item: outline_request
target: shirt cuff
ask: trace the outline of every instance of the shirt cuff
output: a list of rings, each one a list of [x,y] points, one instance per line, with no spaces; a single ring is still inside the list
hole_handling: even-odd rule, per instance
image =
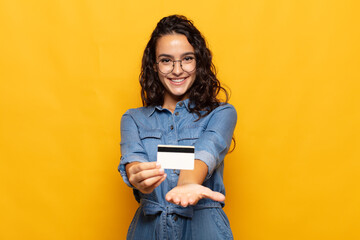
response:
[[[127,186],[132,187],[130,188],[135,188],[129,181],[128,176],[127,178],[126,168],[126,164],[134,162],[146,162],[146,159],[144,159],[138,156],[133,156],[123,157],[122,155],[119,166],[118,167],[118,172],[119,170],[121,177],[122,175],[123,180]]]
[[[206,177],[204,181],[204,182],[210,178],[212,174],[216,167],[216,160],[214,156],[206,151],[202,150],[202,151],[195,152],[195,159],[197,159],[203,161],[208,167],[208,172]]]

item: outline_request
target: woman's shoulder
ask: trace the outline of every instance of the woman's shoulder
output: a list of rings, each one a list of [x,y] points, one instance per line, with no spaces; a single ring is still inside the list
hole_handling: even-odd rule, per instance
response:
[[[236,111],[235,107],[232,104],[228,103],[220,103],[220,105],[213,110],[213,112],[214,114],[218,112],[228,112],[236,115],[237,114]]]
[[[204,118],[200,118],[204,121],[209,121],[209,120],[214,118],[218,119],[229,118],[237,119],[237,113],[235,108],[232,104],[228,103],[221,103],[209,113],[207,115],[205,110],[202,114],[206,114]]]
[[[131,124],[135,124],[138,126],[147,126],[152,122],[150,117],[151,117],[153,110],[154,112],[153,108],[149,107],[139,107],[137,108],[133,108],[129,109],[122,115],[121,120],[121,125]]]
[[[154,107],[148,106],[150,107],[145,107],[131,108],[127,110],[124,114],[125,115],[139,116],[146,115],[144,116],[148,115],[151,115],[153,113],[154,109]]]

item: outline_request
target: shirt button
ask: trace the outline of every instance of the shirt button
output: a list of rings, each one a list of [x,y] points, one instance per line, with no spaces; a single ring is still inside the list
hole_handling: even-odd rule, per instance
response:
[[[173,124],[172,126],[171,124],[170,129],[173,130],[174,128]]]
[[[182,101],[181,103],[180,101],[179,106],[182,107],[183,105]]]
[[[175,112],[175,115],[178,116],[179,114],[179,112]]]
[[[176,170],[174,169],[173,168],[173,173],[176,174]]]
[[[178,219],[179,218],[175,215],[173,219],[175,220],[173,221],[177,221]]]

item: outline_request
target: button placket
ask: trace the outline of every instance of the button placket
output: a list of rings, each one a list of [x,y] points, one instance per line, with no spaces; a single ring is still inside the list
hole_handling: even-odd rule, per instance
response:
[[[176,136],[177,132],[176,129],[177,127],[174,115],[172,114],[170,114],[168,120],[167,125],[168,123],[168,133],[166,137],[166,144],[172,145],[176,145]]]

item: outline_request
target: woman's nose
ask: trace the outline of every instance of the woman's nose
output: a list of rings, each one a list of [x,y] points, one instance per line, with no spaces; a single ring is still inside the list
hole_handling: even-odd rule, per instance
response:
[[[181,64],[181,61],[174,61],[174,66],[173,73],[177,75],[181,74],[183,71]]]

